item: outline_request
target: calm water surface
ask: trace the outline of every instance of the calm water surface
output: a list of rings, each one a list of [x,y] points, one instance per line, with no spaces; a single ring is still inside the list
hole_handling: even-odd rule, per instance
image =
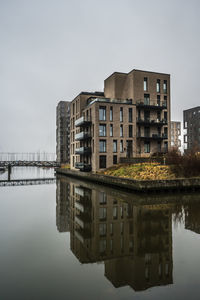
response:
[[[112,299],[199,299],[200,285],[200,203],[200,195],[193,195],[173,196],[168,195],[158,196],[139,196],[64,177],[58,177],[55,184],[49,184],[25,186],[0,187],[0,299]],[[12,179],[24,178],[53,177],[53,170],[30,168],[13,168]],[[0,179],[7,178],[5,173],[0,175]],[[184,205],[179,204],[183,199]]]

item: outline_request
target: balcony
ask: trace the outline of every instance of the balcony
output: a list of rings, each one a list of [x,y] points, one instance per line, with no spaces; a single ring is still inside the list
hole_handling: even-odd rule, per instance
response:
[[[81,229],[76,229],[75,231],[75,235],[78,240],[83,243],[86,242],[87,242],[87,240],[91,238],[91,232],[89,230],[83,229],[79,228]]]
[[[140,134],[137,134],[137,138],[141,139],[145,139],[160,140],[166,139],[168,138],[166,134],[162,133],[164,134],[142,134],[144,135]]]
[[[91,124],[91,118],[89,117],[85,117],[83,116],[81,117],[75,121],[75,125],[76,127],[85,126],[90,126]]]
[[[137,100],[136,102],[136,106],[139,108],[147,109],[162,110],[167,108],[167,102],[165,101],[160,101],[159,103],[156,101],[150,100],[152,101]]]
[[[152,120],[148,118],[143,119],[141,118],[137,118],[137,124],[141,125],[145,125],[160,126],[167,125],[167,120],[165,119],[159,120],[161,119]]]
[[[76,149],[75,150],[75,154],[82,155],[87,155],[91,154],[91,147],[81,147]]]
[[[90,164],[87,164],[82,162],[79,162],[75,163],[75,168],[80,170],[81,171],[88,171],[88,172],[92,170],[92,168]]]
[[[82,203],[78,202],[75,202],[75,208],[82,212],[83,214],[84,210],[84,205],[83,207]]]
[[[85,132],[83,131],[75,135],[75,139],[76,141],[83,140],[91,138],[91,134],[89,132]]]

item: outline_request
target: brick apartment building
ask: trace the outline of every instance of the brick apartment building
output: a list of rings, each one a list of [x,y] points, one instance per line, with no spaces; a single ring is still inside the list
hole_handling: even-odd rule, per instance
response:
[[[143,157],[148,157],[156,152],[166,152],[171,143],[170,138],[170,74],[159,73],[137,70],[133,70],[128,73],[123,73],[115,72],[104,81],[104,92],[97,92],[93,93],[83,92],[78,95],[71,103],[70,128],[71,149],[70,162],[72,169],[90,169],[95,172],[109,167],[120,162],[120,158]]]
[[[200,149],[200,106],[185,110],[183,112],[184,129],[186,132],[184,135],[184,143],[185,151],[190,150],[194,147],[199,147]]]
[[[181,122],[177,121],[171,121],[171,147],[178,149],[181,147],[181,138],[180,140],[181,132]]]

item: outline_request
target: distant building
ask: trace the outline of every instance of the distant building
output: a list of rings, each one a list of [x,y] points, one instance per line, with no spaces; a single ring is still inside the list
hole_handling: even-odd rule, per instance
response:
[[[61,163],[70,163],[70,102],[64,101],[60,101],[57,106],[56,111],[56,122],[57,126],[56,133],[56,149],[57,161]]]
[[[184,146],[185,150],[190,150],[194,147],[199,147],[200,149],[200,106],[189,109],[185,110],[184,109],[183,114],[184,128],[186,132],[184,135]]]
[[[104,93],[99,92],[94,93],[82,92],[71,102],[71,130],[71,157],[70,161],[72,169],[90,169],[95,172],[109,167],[120,162],[120,159],[136,157],[148,157],[154,153],[163,152],[167,152],[171,144],[170,137],[170,75],[168,74],[137,70],[133,70],[128,73],[123,73],[115,72],[104,81]]]
[[[180,140],[181,132],[181,122],[175,121],[171,121],[171,147],[179,149],[181,146],[181,138]]]

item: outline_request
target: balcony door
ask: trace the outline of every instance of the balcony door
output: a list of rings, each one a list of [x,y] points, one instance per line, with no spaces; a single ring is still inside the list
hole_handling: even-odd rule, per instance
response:
[[[133,155],[133,141],[131,140],[127,140],[126,143],[126,149],[127,153],[126,154],[127,158],[131,158]]]

